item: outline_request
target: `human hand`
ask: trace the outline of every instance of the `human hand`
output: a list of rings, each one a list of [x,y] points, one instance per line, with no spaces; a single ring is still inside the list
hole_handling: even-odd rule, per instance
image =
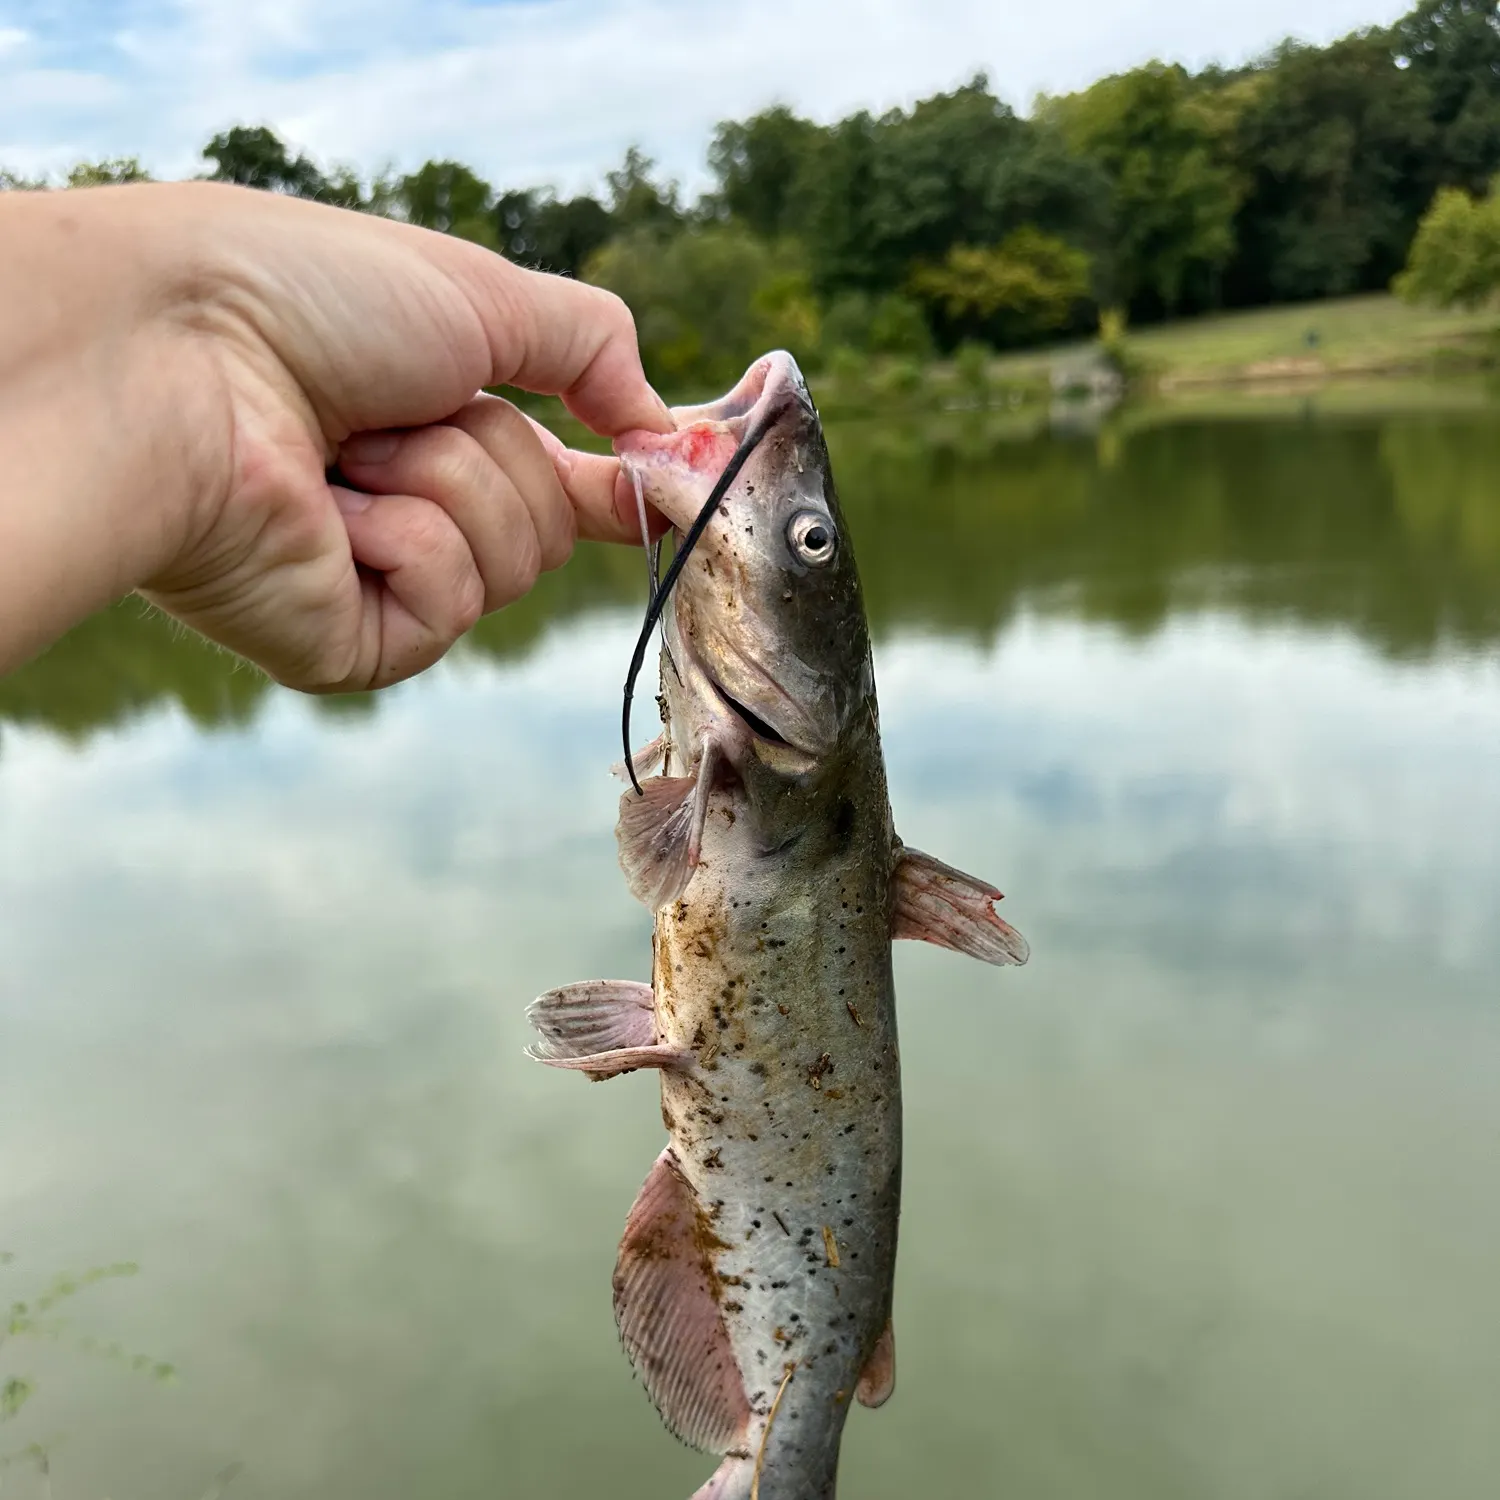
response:
[[[520,269],[477,246],[415,227],[268,194],[210,184],[176,184],[65,195],[87,231],[114,247],[129,246],[129,294],[149,305],[127,383],[171,406],[171,420],[153,427],[151,493],[150,543],[116,549],[142,559],[121,582],[292,687],[319,692],[383,687],[432,665],[482,613],[508,604],[568,557],[577,536],[626,542],[638,536],[634,497],[613,458],[571,452],[506,402],[477,392],[500,382],[561,397],[579,419],[606,436],[637,427],[669,431],[672,419],[644,380],[629,312],[608,292]],[[348,486],[327,479],[334,461]]]

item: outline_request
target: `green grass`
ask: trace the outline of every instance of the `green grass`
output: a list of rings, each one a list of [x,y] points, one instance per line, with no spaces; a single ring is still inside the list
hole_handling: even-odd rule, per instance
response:
[[[1151,369],[1164,386],[1306,377],[1315,374],[1351,375],[1426,369],[1446,363],[1475,365],[1494,355],[1491,338],[1500,328],[1500,314],[1493,310],[1470,312],[1411,307],[1384,293],[1207,316],[1130,329],[1128,336],[1130,350]],[[1002,358],[996,364],[996,374],[1020,379],[1050,369],[1055,362],[1082,358],[1092,345],[1082,342]],[[1316,345],[1307,343],[1308,333],[1316,333]]]

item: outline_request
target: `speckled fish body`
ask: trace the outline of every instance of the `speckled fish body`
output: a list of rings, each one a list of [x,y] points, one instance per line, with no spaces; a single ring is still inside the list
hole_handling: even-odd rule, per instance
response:
[[[845,540],[847,573],[837,609],[811,625],[855,687],[841,736],[816,775],[787,778],[780,766],[786,754],[745,737],[736,769],[710,794],[698,867],[685,893],[657,913],[654,974],[659,1034],[694,1055],[692,1068],[662,1074],[662,1105],[674,1156],[711,1226],[715,1290],[751,1411],[743,1462],[761,1460],[760,1495],[813,1498],[833,1494],[841,1431],[855,1390],[890,1316],[896,1251],[901,1161],[901,1096],[891,957],[891,876],[895,858],[865,621]],[[729,507],[702,568],[682,587],[662,666],[671,774],[687,775],[700,724],[738,739],[692,648],[715,594],[739,587],[735,533],[764,513],[751,496]],[[765,466],[782,465],[823,501],[827,466],[814,421],[767,439]],[[830,484],[825,502],[841,524]]]
[[[625,1346],[668,1425],[684,1440],[724,1457],[697,1500],[828,1500],[835,1492],[841,1434],[852,1402],[881,1405],[895,1383],[891,1318],[901,1183],[901,1085],[891,959],[892,937],[919,937],[995,962],[1024,962],[1025,942],[993,914],[994,889],[902,846],[893,829],[881,750],[869,636],[855,563],[816,412],[790,356],[770,355],[719,404],[677,412],[678,431],[662,438],[639,433],[619,446],[653,504],[684,532],[748,429],[762,434],[681,572],[662,635],[662,739],[636,762],[662,771],[623,796],[618,834],[626,880],[656,914],[651,986],[604,980],[549,993],[534,1006],[541,1060],[604,1077],[646,1066],[660,1070],[662,1115],[670,1138],[628,1220],[615,1277],[616,1313]]]

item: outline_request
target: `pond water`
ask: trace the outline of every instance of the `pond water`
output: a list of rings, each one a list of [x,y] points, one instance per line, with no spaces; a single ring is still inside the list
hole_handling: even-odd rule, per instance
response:
[[[997,971],[909,943],[897,950],[909,1135],[893,1402],[850,1419],[840,1492],[856,1500],[958,1495],[1129,1500],[1492,1500],[1500,1481],[1500,412],[1479,392],[1385,394],[1126,413],[1098,426],[971,418],[923,431],[850,423],[829,435],[870,603],[893,804],[906,839],[998,883],[1035,956],[1026,970]],[[53,1334],[0,1341],[0,1387],[31,1396],[0,1429],[0,1454],[42,1445],[51,1475],[24,1458],[3,1475],[6,1496],[78,1500],[479,1498],[683,1500],[713,1465],[665,1434],[615,1343],[609,1281],[620,1224],[663,1137],[651,1078],[592,1086],[524,1060],[528,1000],[570,979],[648,975],[650,927],[617,873],[613,843],[619,688],[642,601],[639,556],[589,549],[521,606],[484,624],[442,669],[376,699],[313,701],[286,694],[129,605],[98,618],[0,686],[0,1251],[0,1306],[33,1298],[61,1273],[134,1263],[55,1305]]]

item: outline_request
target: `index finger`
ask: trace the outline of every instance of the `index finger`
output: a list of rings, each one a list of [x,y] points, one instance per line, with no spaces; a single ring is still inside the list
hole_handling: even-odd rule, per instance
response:
[[[647,381],[642,367],[633,317],[624,302],[611,292],[566,278],[516,267],[494,253],[453,240],[454,247],[464,245],[464,271],[472,301],[483,323],[493,358],[493,383],[510,384],[535,393],[561,396],[571,413],[597,433],[613,436],[639,426],[654,432],[670,432],[676,427],[669,410]]]
[[[638,544],[643,543],[636,494],[617,457],[587,453],[567,448],[557,436],[534,419],[526,418],[547,454],[575,512],[580,536],[588,540]],[[671,526],[653,507],[646,505],[647,532],[651,541],[662,537]]]

